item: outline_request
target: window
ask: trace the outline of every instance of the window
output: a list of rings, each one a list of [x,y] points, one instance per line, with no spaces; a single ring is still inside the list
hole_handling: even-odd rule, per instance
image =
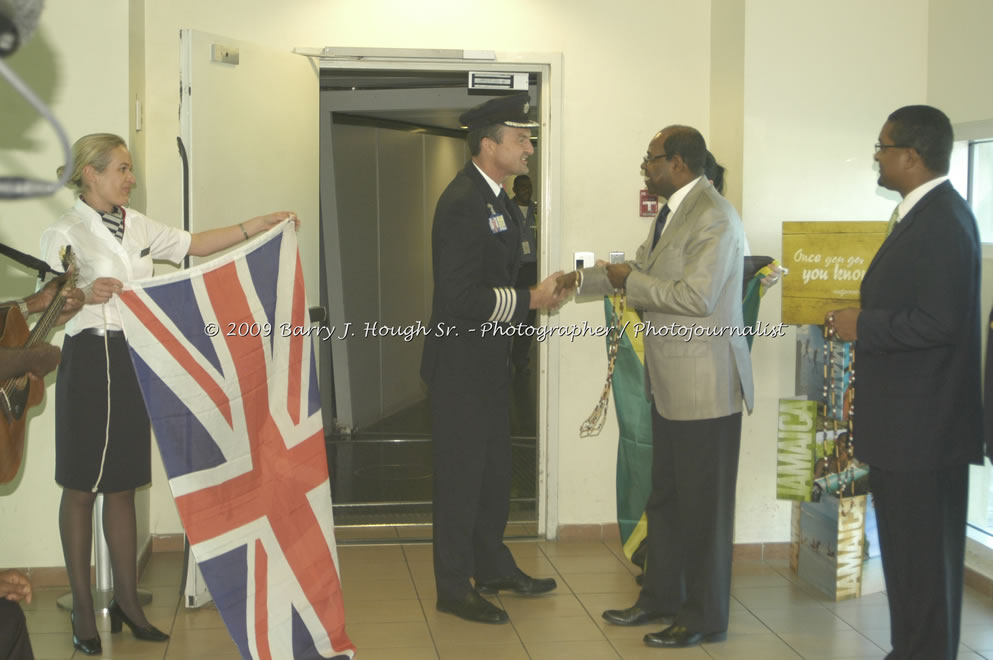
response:
[[[962,141],[954,143],[949,176],[952,184],[969,202],[976,217],[980,238],[983,243],[993,243],[993,137],[983,140]]]
[[[971,138],[954,143],[949,177],[953,185],[969,202],[976,217],[980,239],[983,244],[983,272],[980,313],[984,323],[983,350],[985,351],[986,335],[990,328],[985,321],[993,302],[993,240],[993,125],[985,125],[976,136],[978,126],[968,126],[964,132],[956,126],[956,136],[965,133]],[[968,523],[970,528],[970,536],[993,547],[993,469],[988,461],[984,465],[970,467]]]
[[[980,231],[980,237],[984,243],[993,242],[993,139],[982,141],[977,141],[969,143],[969,193],[967,197],[975,214]]]

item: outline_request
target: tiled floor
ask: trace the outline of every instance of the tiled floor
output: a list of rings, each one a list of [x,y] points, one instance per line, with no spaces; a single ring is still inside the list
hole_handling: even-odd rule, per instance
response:
[[[833,603],[798,583],[784,562],[735,562],[728,641],[673,651],[645,648],[640,639],[662,625],[628,628],[607,625],[599,616],[604,609],[633,605],[638,590],[632,576],[638,571],[626,561],[617,544],[593,542],[515,542],[509,544],[521,568],[532,575],[556,577],[560,586],[553,594],[535,598],[501,595],[498,600],[510,615],[511,624],[496,626],[470,623],[436,612],[430,545],[339,546],[348,632],[358,648],[358,660],[528,660],[585,660],[664,658],[778,659],[882,658],[889,646],[887,603],[883,593],[868,594],[860,599]],[[146,611],[152,623],[173,634],[169,643],[157,644],[137,641],[127,632],[111,636],[106,616],[99,622],[106,658],[216,660],[239,657],[214,607],[190,610],[180,607],[178,592],[182,559],[178,553],[154,554],[141,582],[154,596]],[[69,617],[54,604],[65,589],[40,589],[26,613],[37,658],[87,657],[72,653]],[[993,602],[966,589],[959,659],[993,658]]]

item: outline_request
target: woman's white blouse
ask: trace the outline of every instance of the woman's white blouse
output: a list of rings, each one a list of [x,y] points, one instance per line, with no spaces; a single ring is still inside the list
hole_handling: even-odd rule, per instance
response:
[[[66,245],[72,246],[77,268],[77,288],[86,289],[96,278],[113,277],[125,283],[149,277],[153,275],[153,259],[166,260],[178,264],[188,253],[191,237],[189,232],[161,224],[130,208],[124,208],[125,232],[121,243],[110,233],[99,214],[78,197],[73,207],[43,233],[41,239],[41,255],[52,267],[62,270],[60,251]],[[72,336],[87,328],[121,329],[116,305],[111,301],[106,304],[88,304],[65,325],[65,334]]]

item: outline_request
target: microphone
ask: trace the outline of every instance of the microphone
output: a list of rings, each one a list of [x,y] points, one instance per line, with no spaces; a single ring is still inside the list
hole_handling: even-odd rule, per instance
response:
[[[31,37],[38,23],[43,6],[43,0],[0,0],[0,57],[6,57],[12,54]]]
[[[5,79],[54,129],[59,139],[64,157],[64,164],[62,173],[57,181],[43,181],[22,177],[0,176],[0,199],[23,199],[51,195],[66,184],[71,175],[72,167],[71,148],[64,129],[45,104],[2,59],[14,52],[31,37],[37,25],[43,5],[43,0],[0,0],[0,78]]]

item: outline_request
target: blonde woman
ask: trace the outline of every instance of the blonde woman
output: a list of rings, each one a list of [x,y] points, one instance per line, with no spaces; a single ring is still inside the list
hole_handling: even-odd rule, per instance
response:
[[[63,487],[59,518],[62,545],[73,596],[73,643],[76,648],[91,656],[102,652],[90,589],[91,517],[96,494],[104,493],[103,526],[113,571],[114,599],[110,604],[111,632],[119,632],[126,623],[138,639],[163,642],[169,636],[149,623],[137,598],[135,489],[150,482],[150,425],[114,304],[108,304],[127,282],[153,275],[153,258],[179,263],[186,255],[205,256],[234,245],[293,216],[290,212],[271,213],[223,228],[193,234],[159,223],[126,206],[136,181],[125,140],[113,134],[93,134],[80,138],[73,147],[74,168],[67,185],[78,193],[74,206],[41,235],[42,256],[50,263],[59,264],[59,249],[71,244],[77,260],[79,288],[86,293],[84,308],[66,324],[66,333],[56,385],[56,482]]]

